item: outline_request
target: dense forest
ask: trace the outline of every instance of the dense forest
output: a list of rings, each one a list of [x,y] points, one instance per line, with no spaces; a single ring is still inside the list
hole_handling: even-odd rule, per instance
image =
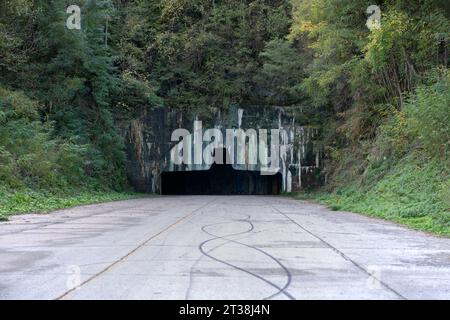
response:
[[[450,226],[450,89],[449,56],[450,8],[447,0],[387,0],[383,1],[347,0],[54,0],[0,0],[0,215],[33,210],[43,210],[85,202],[131,196],[124,165],[126,157],[121,123],[134,117],[143,108],[163,107],[201,114],[203,110],[227,110],[234,106],[286,106],[302,108],[305,114],[304,123],[321,126],[325,158],[323,173],[325,185],[314,197],[338,210],[356,211],[387,218],[422,229],[448,235]],[[68,29],[66,8],[74,3],[81,8],[81,30]],[[367,7],[377,5],[380,9],[380,24],[369,28]]]

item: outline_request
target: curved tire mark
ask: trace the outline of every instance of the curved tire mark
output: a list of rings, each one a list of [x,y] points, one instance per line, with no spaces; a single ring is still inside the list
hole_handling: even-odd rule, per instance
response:
[[[226,237],[237,235],[235,234],[223,236],[218,236],[208,231],[207,232],[207,228],[217,225],[233,223],[234,222],[228,222],[218,223],[202,226],[202,231],[209,235],[215,237],[201,243],[198,248],[202,254],[217,262],[221,263],[248,274],[259,279],[264,282],[277,289],[278,291],[268,297],[264,298],[264,300],[270,299],[280,294],[283,294],[291,300],[295,300],[296,299],[285,290],[289,287],[292,277],[290,271],[277,259],[263,250],[254,246],[243,243],[236,240],[230,239]],[[284,286],[281,287],[269,280],[257,274],[246,269],[232,264],[223,260],[217,258],[209,254],[211,252],[215,250],[218,246],[208,251],[204,250],[204,246],[208,243],[219,239],[227,241],[223,245],[231,242],[232,243],[238,244],[257,251],[268,257],[272,260],[276,262],[283,270],[287,276],[287,280]],[[250,224],[250,229],[244,233],[250,232],[254,229],[254,225],[248,220],[238,220]]]

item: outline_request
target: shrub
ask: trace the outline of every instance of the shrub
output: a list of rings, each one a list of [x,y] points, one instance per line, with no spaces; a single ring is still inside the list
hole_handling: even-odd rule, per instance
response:
[[[434,76],[431,84],[420,86],[410,97],[402,110],[397,110],[393,109],[391,118],[384,124],[380,128],[376,139],[374,152],[369,156],[372,163],[383,161],[390,158],[399,159],[413,150],[424,148],[429,157],[448,158],[450,147],[450,73],[447,71],[440,71],[438,77]]]
[[[38,104],[21,92],[8,90],[0,87],[0,183],[13,189],[24,187],[47,189],[56,189],[85,184],[86,180],[85,168],[88,164],[87,157],[87,147],[77,144],[74,137],[68,140],[56,140],[51,137],[53,129],[51,123],[42,123],[39,118],[39,111]]]
[[[444,157],[450,155],[450,72],[446,70],[441,72],[436,81],[430,86],[423,86],[418,88],[416,92],[405,106],[404,111],[408,120],[409,131],[416,134],[421,144],[426,148],[430,155]]]

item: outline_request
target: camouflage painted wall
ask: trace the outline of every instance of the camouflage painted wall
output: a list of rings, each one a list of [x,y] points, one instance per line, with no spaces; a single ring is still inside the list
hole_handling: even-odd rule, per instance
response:
[[[194,133],[194,121],[202,121],[203,129],[217,128],[224,132],[224,139],[226,129],[265,129],[280,129],[280,148],[279,171],[282,175],[282,191],[289,192],[314,187],[321,183],[320,170],[323,153],[320,141],[320,131],[314,127],[301,125],[298,120],[300,110],[294,108],[272,107],[268,108],[260,107],[248,107],[244,109],[237,108],[231,109],[227,114],[215,113],[198,115],[172,111],[161,108],[143,111],[140,116],[125,125],[124,134],[126,138],[128,158],[127,166],[128,176],[133,186],[140,191],[156,193],[160,192],[160,179],[162,172],[173,171],[208,170],[210,166],[204,164],[199,166],[177,165],[172,162],[170,154],[177,143],[171,141],[172,132],[178,128],[184,128]],[[233,168],[237,170],[259,169],[259,167],[234,164]],[[247,154],[246,159],[251,158],[253,154]],[[209,142],[203,142],[204,148]],[[251,153],[251,148],[245,152]]]

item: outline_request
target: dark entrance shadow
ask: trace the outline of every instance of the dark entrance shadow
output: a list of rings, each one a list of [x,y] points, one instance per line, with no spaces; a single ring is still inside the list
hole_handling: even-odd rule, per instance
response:
[[[164,172],[161,176],[161,190],[163,195],[275,195],[280,194],[281,188],[281,174],[269,175],[261,175],[259,171],[252,171],[236,170],[229,164],[218,164],[214,163],[209,170],[201,171],[190,171]]]

